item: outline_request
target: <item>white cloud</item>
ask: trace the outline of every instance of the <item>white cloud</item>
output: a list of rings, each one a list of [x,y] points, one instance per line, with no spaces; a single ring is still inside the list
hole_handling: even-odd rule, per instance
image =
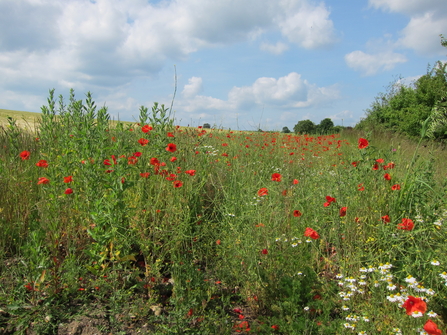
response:
[[[358,50],[345,55],[345,61],[348,66],[357,71],[361,72],[366,76],[373,75],[380,71],[393,69],[397,64],[406,62],[407,60],[405,56],[401,54],[392,52],[385,52],[374,54],[368,54]]]
[[[186,98],[195,96],[196,95],[201,92],[202,88],[202,78],[198,77],[190,77],[192,78],[188,79],[188,84],[185,85],[182,94]]]
[[[228,94],[228,100],[223,100],[206,96],[197,95],[193,97],[187,96],[181,101],[177,103],[186,111],[190,112],[207,109],[225,111],[247,110],[252,110],[256,108],[269,107],[278,109],[302,108],[323,105],[331,102],[339,98],[339,94],[338,90],[335,86],[323,87],[318,87],[314,84],[310,84],[307,80],[303,80],[300,74],[293,72],[286,76],[278,78],[264,77],[258,78],[251,86],[233,87]]]
[[[444,34],[447,30],[447,1],[443,0],[369,0],[369,5],[375,8],[382,9],[386,11],[403,14],[409,17],[409,23],[400,32],[401,36],[396,43],[396,47],[401,47],[413,49],[419,54],[430,55],[438,55],[443,54],[444,50],[440,44],[439,34]]]
[[[262,44],[261,42],[260,48],[261,50],[266,51],[273,54],[278,55],[282,54],[284,51],[288,50],[289,47],[285,44],[281,42],[277,42],[275,45],[271,44],[263,42]]]

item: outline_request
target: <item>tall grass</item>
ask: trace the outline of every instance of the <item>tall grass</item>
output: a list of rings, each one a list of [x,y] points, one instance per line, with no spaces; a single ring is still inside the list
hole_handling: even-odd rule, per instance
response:
[[[47,106],[43,107],[38,133],[32,134],[20,130],[12,120],[0,134],[0,223],[3,233],[0,238],[1,258],[0,329],[6,333],[25,333],[28,328],[40,334],[55,334],[78,313],[93,315],[97,310],[107,321],[104,332],[125,333],[127,329],[148,325],[152,334],[230,334],[240,332],[259,334],[409,334],[423,328],[430,318],[442,330],[447,317],[446,303],[447,279],[445,186],[437,176],[439,162],[424,154],[424,146],[415,154],[409,150],[410,145],[386,140],[382,136],[348,133],[326,136],[297,136],[288,134],[176,128],[163,105],[140,109],[140,123],[110,126],[110,118],[105,107],[98,109],[89,93],[84,100],[76,100],[72,91],[67,106],[61,96],[56,102],[51,91]]]

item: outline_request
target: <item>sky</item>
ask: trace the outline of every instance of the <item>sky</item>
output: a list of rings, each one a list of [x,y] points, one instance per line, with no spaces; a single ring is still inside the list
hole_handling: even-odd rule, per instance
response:
[[[85,93],[91,92],[98,107],[106,105],[112,118],[127,121],[138,121],[140,105],[151,108],[154,102],[170,107],[172,101],[175,124],[197,126],[208,123],[213,127],[247,130],[280,130],[286,126],[291,129],[301,120],[309,119],[317,124],[325,118],[331,118],[335,125],[353,126],[359,122],[380,92],[386,92],[388,86],[397,81],[410,84],[437,62],[447,60],[447,49],[440,45],[440,33],[447,37],[447,0],[190,0],[0,0],[0,109],[37,112],[47,101],[49,89],[55,89],[56,96],[62,95],[68,100],[70,88],[74,88],[76,99],[85,99]]]

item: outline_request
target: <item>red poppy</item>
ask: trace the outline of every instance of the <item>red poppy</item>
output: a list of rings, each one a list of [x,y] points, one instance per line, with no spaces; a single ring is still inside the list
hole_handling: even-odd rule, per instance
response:
[[[365,149],[369,144],[368,140],[364,139],[365,138],[360,138],[358,141],[358,148],[361,149]]]
[[[267,255],[268,254],[268,250],[267,249],[263,249],[261,252],[262,254]]]
[[[18,155],[20,156],[22,160],[28,160],[30,157],[30,152],[28,151],[23,151]]]
[[[258,190],[258,196],[260,197],[268,195],[268,189],[266,188],[262,188]]]
[[[326,196],[326,200],[328,200],[324,203],[324,207],[326,207],[331,206],[329,205],[333,202],[336,202],[336,199],[330,196]]]
[[[166,151],[171,152],[175,152],[177,149],[176,145],[172,143],[169,143],[166,149]]]
[[[381,159],[376,159],[376,162],[379,163],[384,163],[384,159],[380,158]]]
[[[374,170],[378,170],[379,169],[379,165],[378,164],[374,164],[372,169]]]
[[[395,167],[395,163],[393,162],[388,163],[387,165],[383,166],[384,171],[385,170],[389,169],[393,169]]]
[[[235,332],[239,332],[238,333],[243,331],[248,332],[252,329],[249,328],[249,323],[246,321],[242,321],[241,323],[237,324],[236,323],[233,327],[235,330]]]
[[[318,239],[320,237],[318,233],[314,230],[311,228],[307,227],[304,233],[304,236],[309,237],[313,239]]]
[[[185,171],[185,173],[191,175],[189,176],[194,176],[196,172],[196,170],[189,170]]]
[[[396,184],[391,187],[391,188],[393,191],[396,190],[400,190],[401,188],[402,187],[398,184]]]
[[[294,209],[293,214],[295,217],[299,217],[303,215],[302,214],[299,210],[295,210]]]
[[[403,230],[407,230],[411,231],[414,227],[414,222],[410,219],[406,218],[402,218],[402,222],[397,225],[397,229]]]
[[[142,138],[141,137],[138,141],[138,144],[139,142],[141,146],[144,146],[148,144],[149,142],[149,140]]]
[[[221,244],[221,240],[219,238],[216,242],[217,245],[220,245]]]
[[[182,182],[177,180],[178,181],[174,181],[173,184],[175,188],[179,188],[183,186],[183,183]]]
[[[73,192],[74,191],[70,188],[67,188],[64,193],[65,194],[72,194]]]
[[[140,173],[140,176],[143,178],[148,178],[150,174],[149,172],[143,172],[145,173]]]
[[[365,189],[365,188],[362,183],[360,184],[358,184],[358,191],[364,191]]]
[[[35,165],[39,167],[47,168],[48,166],[48,164],[46,160],[38,160],[40,161],[35,164]]]
[[[170,132],[168,132],[167,137],[176,137]]]
[[[170,160],[172,162],[174,162],[178,159],[175,157],[171,157]]]
[[[425,324],[423,328],[428,334],[433,335],[441,335],[442,333],[441,331],[433,321],[429,319]]]
[[[193,314],[193,309],[192,308],[190,309],[189,310],[187,314],[187,317],[191,317]]]
[[[138,157],[139,157],[143,154],[140,152],[135,152],[133,155],[133,156]]]
[[[128,165],[136,165],[136,164],[138,161],[138,159],[134,156],[132,156],[128,158]]]
[[[391,176],[387,173],[384,175],[384,179],[389,180],[387,181],[391,180]]]
[[[294,179],[293,182],[294,185],[298,184],[300,182],[296,179]]]
[[[340,207],[339,216],[342,217],[346,216],[347,208],[348,207],[342,207],[341,209]]]
[[[277,325],[272,325],[271,328],[275,330],[279,330],[279,326]]]
[[[357,167],[357,164],[360,162],[357,161],[355,161],[350,164],[354,167]]]
[[[153,165],[157,166],[161,164],[160,163],[158,159],[156,158],[151,158],[150,160],[150,164]]]
[[[426,304],[422,299],[411,296],[408,297],[408,298],[402,306],[402,307],[406,309],[406,314],[411,316],[414,313],[419,312],[423,314],[426,312]]]
[[[144,126],[140,129],[145,133],[147,133],[154,128],[150,127],[152,126],[147,125]]]
[[[271,180],[274,181],[280,182],[282,177],[281,174],[277,173],[273,173],[271,177]]]
[[[390,218],[389,215],[385,215],[381,217],[382,222],[384,223],[388,223],[390,222]]]
[[[73,181],[72,178],[71,174],[70,176],[64,177],[64,183],[69,183]]]
[[[38,185],[41,184],[47,184],[51,181],[50,180],[44,177],[39,177],[37,185],[38,183]]]

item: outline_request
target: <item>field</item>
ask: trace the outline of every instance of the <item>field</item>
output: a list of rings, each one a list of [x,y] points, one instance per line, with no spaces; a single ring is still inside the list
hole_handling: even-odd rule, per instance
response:
[[[334,135],[311,136],[268,132],[240,132],[217,129],[181,128],[175,126],[163,106],[154,105],[152,112],[142,107],[138,123],[111,123],[106,110],[97,108],[88,96],[84,104],[72,100],[67,108],[50,103],[40,116],[37,128],[25,129],[11,120],[0,128],[0,267],[0,331],[5,334],[326,334],[442,334],[447,320],[447,223],[445,151],[428,143],[413,143],[397,136],[381,133],[359,133],[353,130]]]

